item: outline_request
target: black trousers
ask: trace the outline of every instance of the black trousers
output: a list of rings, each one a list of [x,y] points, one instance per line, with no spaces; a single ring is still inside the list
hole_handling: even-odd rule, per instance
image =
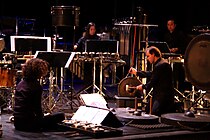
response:
[[[58,123],[62,122],[65,118],[65,115],[66,114],[58,112],[60,113],[56,113],[44,116],[42,119],[33,118],[23,117],[14,117],[14,125],[16,130],[32,132],[36,132],[47,131],[55,130],[58,126]]]

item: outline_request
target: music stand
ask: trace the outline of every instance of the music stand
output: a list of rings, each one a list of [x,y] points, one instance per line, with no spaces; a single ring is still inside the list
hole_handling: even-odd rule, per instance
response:
[[[50,112],[51,112],[58,102],[59,101],[61,101],[61,105],[66,105],[66,104],[69,100],[65,95],[63,92],[63,80],[64,82],[63,69],[65,65],[66,67],[67,62],[70,63],[68,59],[73,57],[71,52],[63,51],[65,52],[52,52],[40,51],[36,51],[34,58],[39,58],[44,60],[48,62],[50,66],[50,76],[49,81],[50,79],[49,88],[49,107],[48,105]],[[59,90],[57,83],[55,84],[54,85],[53,78],[54,80],[53,75],[54,75],[53,68],[61,68],[60,80],[61,86]],[[55,91],[55,87],[59,94],[60,95],[56,96],[56,100],[53,96],[53,91]],[[63,101],[66,101],[64,104]],[[51,102],[54,101],[54,103]]]
[[[97,57],[96,56],[93,60],[94,65],[93,68],[93,87],[98,90],[98,91],[104,95],[102,91],[102,73],[103,69],[102,64],[103,59],[102,54],[105,53],[111,54],[113,53],[118,54],[118,51],[119,41],[115,40],[98,40],[90,39],[92,40],[87,40],[85,43],[85,52],[90,53],[90,52],[92,53],[93,52],[97,54],[98,53],[99,53],[99,57]],[[96,63],[96,62],[98,59],[99,58],[100,68],[100,86],[99,88],[95,85]],[[89,87],[87,88],[85,89],[88,89]],[[91,86],[92,87],[91,85],[90,88]]]
[[[85,52],[99,52],[103,53],[105,52],[114,53],[118,53],[118,49],[119,43],[117,40],[87,40],[85,46]]]

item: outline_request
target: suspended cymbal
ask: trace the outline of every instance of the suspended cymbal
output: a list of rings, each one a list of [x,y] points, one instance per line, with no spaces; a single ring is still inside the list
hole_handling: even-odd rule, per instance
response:
[[[126,121],[130,122],[131,121],[133,122],[131,123],[138,124],[158,124],[159,122],[159,118],[158,116],[142,113],[141,114],[143,115],[135,115],[134,112],[130,112],[132,111],[125,109],[127,108],[118,108],[114,109],[116,110],[117,117],[118,117],[123,120]],[[141,112],[143,111],[140,110],[136,110]]]
[[[187,116],[183,113],[167,113],[169,114],[165,114],[161,115],[161,119],[160,117],[161,123],[163,123],[176,126],[192,130],[193,130],[210,129],[210,115],[208,114],[197,114],[193,115],[196,117],[191,117]]]

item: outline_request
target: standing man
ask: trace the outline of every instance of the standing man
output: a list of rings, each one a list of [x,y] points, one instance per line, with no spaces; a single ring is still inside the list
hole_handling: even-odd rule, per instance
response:
[[[137,86],[136,89],[141,91],[144,89],[148,91],[153,88],[152,93],[152,103],[148,102],[148,104],[146,107],[146,113],[152,112],[151,113],[151,114],[159,116],[162,114],[171,112],[175,112],[174,99],[174,93],[172,79],[172,69],[170,65],[167,60],[163,59],[160,51],[157,47],[153,46],[152,46],[148,48],[147,48],[145,52],[147,57],[147,59],[153,66],[153,71],[137,71],[135,68],[131,67],[129,71],[129,73],[133,74],[140,77],[145,78],[143,77],[149,78],[149,80],[146,84],[142,84]],[[152,106],[151,110],[149,110],[150,103]]]

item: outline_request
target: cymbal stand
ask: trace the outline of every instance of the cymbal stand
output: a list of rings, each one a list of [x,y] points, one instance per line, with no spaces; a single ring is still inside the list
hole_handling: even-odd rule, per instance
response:
[[[56,107],[56,105],[59,105],[59,108],[57,109],[60,109],[65,106],[68,105],[69,105],[69,99],[67,94],[65,93],[64,92],[64,69],[65,68],[61,67],[60,80],[60,89],[57,84],[53,86],[55,87],[57,92],[58,92],[58,94],[55,101],[54,107]]]
[[[196,94],[195,87],[192,85],[192,90],[188,96],[190,96],[190,101],[195,102],[195,94]],[[190,95],[191,95],[191,96]]]
[[[173,89],[178,93],[185,99],[187,99],[187,97],[176,88]],[[179,101],[178,97],[174,97],[178,100]]]
[[[54,84],[54,78],[55,80],[54,75],[53,68],[50,68],[49,86],[49,93],[48,98],[44,99],[43,101],[46,108],[45,110],[50,112],[54,112],[52,111],[54,110],[56,106],[61,105],[66,105],[69,100],[65,94],[64,95],[63,88],[64,83],[63,85],[64,78],[63,69],[62,67],[61,69],[61,76],[60,74],[61,82],[60,80],[61,84],[61,85],[60,89],[57,84]],[[46,104],[45,100],[49,101],[48,102],[48,104]],[[60,108],[59,108],[57,109],[62,109]]]
[[[151,99],[152,95],[151,94],[153,90],[153,87],[147,94],[144,98],[143,101],[144,102],[146,103],[148,101],[146,101],[149,96]]]
[[[199,101],[203,98],[206,93],[206,91],[204,92],[203,93],[200,89],[201,94],[196,100],[195,99],[193,103],[192,101],[192,105],[189,107],[187,111],[190,111],[192,107],[193,108],[196,104],[197,105]]]
[[[153,89],[152,87],[151,89],[145,97],[144,96],[143,102],[146,103],[147,103],[147,98],[150,97],[149,100],[149,114],[152,114],[152,99],[153,97],[151,93],[152,93]]]
[[[52,112],[52,110],[55,104],[55,100],[53,96],[53,89],[54,83],[53,85],[54,77],[53,78],[54,73],[52,67],[50,69],[49,84],[49,94],[47,98],[44,98],[44,96],[42,101],[43,103],[43,108],[47,111]]]

